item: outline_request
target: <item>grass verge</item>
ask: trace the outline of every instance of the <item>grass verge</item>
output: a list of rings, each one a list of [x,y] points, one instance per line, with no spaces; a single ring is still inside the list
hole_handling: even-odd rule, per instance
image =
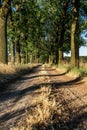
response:
[[[79,68],[79,69],[75,67],[73,67],[69,65],[62,65],[58,66],[52,66],[54,67],[59,71],[63,73],[65,73],[69,75],[69,76],[76,77],[87,77],[87,68],[83,67],[85,66]]]

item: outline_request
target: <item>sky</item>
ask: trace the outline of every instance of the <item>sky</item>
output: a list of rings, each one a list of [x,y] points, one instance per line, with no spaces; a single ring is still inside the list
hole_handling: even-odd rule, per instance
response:
[[[82,56],[87,56],[87,47],[81,46],[79,50],[79,55]]]
[[[87,56],[87,45],[85,46],[81,46],[79,49],[79,56]],[[83,30],[82,34],[81,35],[82,39],[86,41],[87,44],[87,30]],[[65,54],[64,52],[64,56],[71,56],[71,52],[69,54]]]
[[[79,49],[79,56],[87,56],[87,47],[85,46],[81,46]],[[71,52],[69,54],[65,54],[64,52],[64,56],[71,56]]]
[[[87,56],[87,46],[81,46],[79,50],[79,55],[82,56]],[[87,30],[83,30],[81,36],[83,40],[87,43]]]

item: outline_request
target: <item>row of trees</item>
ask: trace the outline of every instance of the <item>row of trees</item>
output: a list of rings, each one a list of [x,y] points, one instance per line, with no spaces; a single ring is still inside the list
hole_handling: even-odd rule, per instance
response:
[[[35,62],[39,63],[40,62],[44,62],[42,63],[48,62],[58,64],[62,64],[64,61],[63,53],[66,52],[68,53],[71,49],[71,65],[79,67],[79,46],[83,43],[81,37],[80,39],[80,34],[83,29],[86,28],[86,15],[87,11],[86,7],[87,3],[86,0],[57,0],[59,1],[51,0],[4,0],[0,0],[0,63],[8,63],[8,57],[12,64],[17,63],[17,64],[22,63]]]

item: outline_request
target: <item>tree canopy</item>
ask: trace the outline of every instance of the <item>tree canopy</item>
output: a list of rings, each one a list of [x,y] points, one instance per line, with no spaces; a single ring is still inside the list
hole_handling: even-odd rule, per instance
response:
[[[57,0],[59,1],[51,0],[20,0],[1,0],[0,3],[0,62],[3,63],[11,62],[13,64],[18,63],[16,64],[33,62],[38,63],[46,63],[63,64],[64,62],[64,55],[63,57],[64,52],[68,52],[67,53],[71,50],[71,64],[78,67],[79,61],[79,46],[85,43],[84,42],[83,38],[81,38],[81,32],[87,28],[87,1],[85,0]]]

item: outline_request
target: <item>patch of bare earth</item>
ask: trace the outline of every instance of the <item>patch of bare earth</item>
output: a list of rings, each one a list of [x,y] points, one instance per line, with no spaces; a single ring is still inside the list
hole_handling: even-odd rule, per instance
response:
[[[54,113],[53,122],[54,130],[87,130],[87,80],[82,79],[78,77],[77,78],[73,78],[69,76],[64,72],[58,71],[49,67],[46,67],[47,72],[48,71],[51,82],[52,89],[52,93],[53,97],[56,97],[57,110],[55,114]]]

